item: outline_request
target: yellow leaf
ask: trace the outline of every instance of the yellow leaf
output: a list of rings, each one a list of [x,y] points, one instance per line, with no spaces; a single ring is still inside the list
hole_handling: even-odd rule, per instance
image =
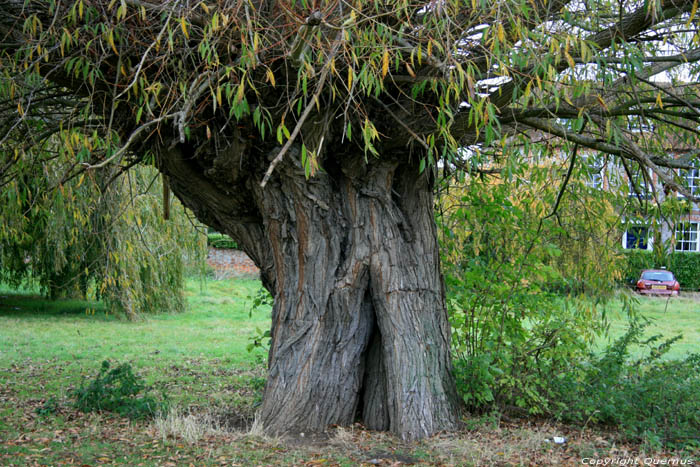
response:
[[[565,57],[570,67],[573,69],[575,68],[575,62],[573,58],[569,53],[568,51],[564,51]]]
[[[347,88],[348,86],[348,90],[352,89],[353,75],[353,71],[351,67],[349,68],[348,69],[348,83]]]
[[[698,0],[695,0],[692,6],[691,11],[689,18],[687,22],[687,25],[691,25],[690,24],[693,20],[694,19],[697,12],[698,6]]]
[[[505,31],[502,24],[500,22],[498,25],[497,32],[497,36],[500,42],[504,42],[505,40]]]
[[[411,77],[415,78],[416,76],[415,72],[412,70],[411,66],[407,63],[406,62],[406,67],[408,72]]]
[[[189,34],[187,28],[186,21],[184,17],[185,16],[182,16],[180,21],[180,25],[183,32],[183,33],[188,40],[189,38]]]
[[[657,92],[656,103],[656,104],[659,108],[663,109],[663,102],[661,96],[661,92],[659,92],[658,94]]]
[[[273,87],[275,87],[275,79],[274,74],[269,68],[266,73],[268,81],[270,82]]]
[[[382,78],[383,78],[387,75],[388,71],[389,63],[389,55],[388,50],[385,49],[382,60]]]
[[[119,55],[119,54],[116,48],[113,36],[113,32],[111,29],[108,33],[107,38],[107,40],[110,46],[114,52],[115,54]]]
[[[596,97],[601,106],[602,106],[607,112],[608,108],[605,102],[600,95],[597,95]]]

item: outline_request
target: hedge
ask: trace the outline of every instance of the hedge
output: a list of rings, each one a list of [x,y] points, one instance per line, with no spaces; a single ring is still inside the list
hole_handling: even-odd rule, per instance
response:
[[[216,248],[225,249],[238,249],[237,243],[232,239],[226,235],[219,233],[214,232],[212,233],[208,233],[207,238],[207,242],[208,246]]]
[[[639,279],[641,271],[645,269],[665,268],[673,272],[676,278],[679,282],[683,290],[696,290],[700,289],[700,253],[694,252],[675,252],[663,257],[651,251],[641,250],[632,250],[623,252],[627,259],[623,278],[627,284],[633,284]]]

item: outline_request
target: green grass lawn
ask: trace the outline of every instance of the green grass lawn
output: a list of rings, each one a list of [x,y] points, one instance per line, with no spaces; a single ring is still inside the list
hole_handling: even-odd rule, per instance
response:
[[[50,302],[38,297],[11,294],[7,290],[0,292],[0,315],[2,322],[0,329],[0,367],[25,364],[60,368],[60,374],[41,383],[46,391],[58,391],[75,383],[77,378],[94,373],[102,361],[107,359],[129,363],[145,377],[148,383],[154,384],[163,372],[179,372],[179,380],[187,385],[187,390],[182,392],[183,402],[190,403],[200,395],[203,387],[207,388],[206,400],[217,399],[218,394],[210,392],[211,386],[219,378],[214,374],[226,367],[237,373],[261,368],[266,355],[260,348],[250,353],[246,349],[250,337],[255,334],[257,328],[266,328],[269,324],[269,313],[261,310],[250,316],[249,297],[259,288],[259,282],[254,280],[226,281],[210,281],[203,285],[198,280],[189,280],[186,291],[189,303],[189,311],[179,314],[164,313],[151,315],[142,321],[130,322],[119,317],[107,315],[100,304],[75,301]],[[28,392],[36,391],[36,387],[28,383],[23,389]]]
[[[261,287],[257,280],[200,281],[193,279],[187,281],[188,312],[178,314],[156,313],[134,323],[106,313],[100,304],[75,301],[51,302],[35,296],[0,288],[0,465],[114,465],[357,465],[371,460],[390,464],[405,457],[419,465],[470,465],[558,463],[572,458],[607,454],[612,438],[588,428],[571,427],[529,420],[515,422],[490,419],[471,421],[468,430],[406,445],[386,434],[369,432],[357,427],[335,429],[330,439],[322,443],[271,439],[247,430],[260,403],[265,379],[265,350],[258,348],[249,353],[246,348],[251,338],[269,326],[269,309],[257,310],[250,316],[250,298]],[[164,393],[177,412],[156,422],[127,420],[111,414],[80,413],[72,406],[68,392],[94,377],[105,358],[115,363],[129,363],[157,395]],[[656,319],[648,332],[684,333],[686,337],[672,351],[675,358],[700,349],[700,303],[687,298],[673,299],[665,312],[665,300],[640,299],[641,315]],[[625,319],[619,299],[608,306],[613,336],[625,331]],[[544,439],[563,434],[571,440],[565,448],[553,451]],[[53,399],[57,408],[42,416],[37,413]]]
[[[668,359],[681,359],[692,353],[700,353],[700,294],[688,294],[668,299],[659,297],[631,296],[635,307],[640,317],[650,321],[644,333],[645,339],[657,335],[661,335],[665,338],[669,338],[679,335],[683,336],[681,340],[677,341],[663,358]],[[607,309],[608,317],[610,322],[609,335],[600,339],[597,344],[601,348],[616,338],[624,334],[629,325],[629,319],[623,307],[623,300],[618,298],[608,304]],[[635,346],[632,350],[632,357],[638,357],[644,354],[644,349]]]

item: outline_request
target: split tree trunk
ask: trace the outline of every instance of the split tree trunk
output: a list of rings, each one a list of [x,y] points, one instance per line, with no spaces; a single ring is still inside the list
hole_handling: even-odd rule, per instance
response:
[[[338,155],[324,167],[325,171],[307,180],[298,162],[299,153],[293,149],[276,169],[275,175],[263,190],[255,178],[246,183],[261,219],[257,222],[225,218],[235,207],[229,197],[211,194],[202,179],[200,190],[191,191],[198,182],[190,175],[180,178],[172,157],[165,163],[173,191],[196,211],[204,204],[217,204],[218,210],[199,210],[204,220],[236,238],[262,268],[263,282],[274,295],[268,381],[265,390],[261,415],[264,428],[273,433],[320,431],[331,425],[347,425],[359,420],[369,429],[390,430],[405,439],[418,439],[455,426],[457,397],[451,373],[449,324],[446,312],[433,210],[432,182],[426,173],[420,174],[416,165],[407,163],[406,156],[365,161],[363,153]]]
[[[279,176],[258,194],[274,259],[276,288],[268,378],[262,410],[262,424],[276,432],[318,430],[332,424],[348,425],[358,418],[370,429],[390,430],[407,439],[420,438],[455,425],[455,393],[450,371],[449,345],[450,333],[445,309],[433,212],[432,188],[427,174],[421,175],[415,166],[385,160],[366,165],[360,156],[331,171],[306,180],[301,169],[290,162],[279,168]]]

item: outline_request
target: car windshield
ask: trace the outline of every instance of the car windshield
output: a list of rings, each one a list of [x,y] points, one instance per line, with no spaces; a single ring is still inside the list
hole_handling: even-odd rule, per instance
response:
[[[675,281],[674,277],[672,273],[668,271],[645,271],[642,275],[642,279],[646,280],[659,281]]]

